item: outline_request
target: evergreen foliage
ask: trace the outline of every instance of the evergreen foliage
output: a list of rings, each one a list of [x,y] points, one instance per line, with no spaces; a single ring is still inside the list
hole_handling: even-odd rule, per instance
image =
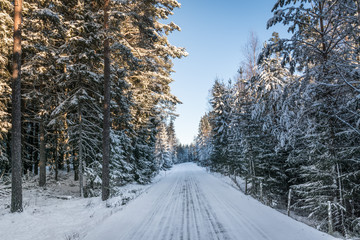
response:
[[[11,75],[10,66],[13,42],[13,20],[11,16],[13,12],[13,6],[10,1],[4,0],[0,0],[0,39],[3,39],[0,43],[0,172],[2,173],[9,170],[9,137],[9,130],[11,126],[11,121],[9,109],[10,95],[11,95],[10,86]]]
[[[200,164],[211,166],[211,169],[229,175],[236,181],[236,177],[242,177],[245,181],[245,193],[250,194],[267,204],[282,208],[286,206],[288,192],[292,188],[291,210],[315,220],[317,227],[324,231],[336,231],[347,237],[359,233],[359,206],[354,199],[359,196],[358,179],[360,171],[359,131],[360,103],[358,42],[360,5],[358,1],[286,1],[278,0],[273,9],[274,16],[268,21],[268,28],[280,22],[285,24],[292,35],[290,39],[281,39],[276,32],[258,56],[257,68],[252,76],[242,77],[242,71],[234,85],[226,86],[217,80],[212,88],[211,111],[202,118],[196,142],[196,155]],[[329,201],[331,206],[332,230],[328,225],[329,218],[328,205]],[[204,149],[210,149],[211,154],[204,154]],[[206,131],[207,127],[212,130],[211,135]],[[206,126],[209,118],[210,127]]]
[[[90,196],[99,195],[102,182],[102,130],[104,94],[104,50],[103,45],[105,38],[109,39],[111,64],[110,69],[110,127],[110,189],[135,181],[142,183],[150,182],[152,178],[159,170],[171,167],[176,160],[177,142],[174,130],[175,106],[181,102],[172,93],[169,84],[173,81],[171,77],[173,58],[180,58],[187,55],[185,49],[176,47],[170,44],[167,37],[171,32],[181,30],[175,23],[165,23],[168,16],[173,14],[173,9],[181,7],[177,1],[110,1],[109,14],[109,30],[104,30],[104,2],[83,0],[77,1],[24,1],[23,22],[22,93],[23,106],[22,121],[22,150],[24,173],[39,174],[40,165],[40,185],[46,185],[46,169],[55,170],[55,180],[59,170],[75,171],[75,180],[80,182],[80,196]],[[10,1],[0,0],[0,7],[0,94],[0,175],[10,173],[10,145],[9,130],[11,126],[10,103],[10,72],[12,52],[13,5]],[[159,164],[159,146],[164,147],[161,155],[162,163]]]

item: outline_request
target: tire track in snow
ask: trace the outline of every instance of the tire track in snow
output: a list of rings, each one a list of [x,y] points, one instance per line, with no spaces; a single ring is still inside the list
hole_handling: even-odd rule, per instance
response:
[[[196,177],[190,175],[179,178],[171,184],[172,186],[167,188],[167,190],[162,192],[152,209],[150,214],[144,219],[141,224],[132,230],[124,239],[156,239],[169,240],[173,239],[186,240],[200,240],[204,239],[225,240],[230,239],[225,232],[224,228],[220,223],[205,196],[200,188]]]
[[[162,217],[164,223],[161,227],[160,234],[158,234],[162,236],[160,239],[166,240],[175,239],[175,233],[180,232],[180,228],[178,222],[178,218],[176,217],[179,213],[179,209],[181,209],[182,203],[183,202],[181,198],[182,195],[183,181],[182,179],[178,181],[180,182],[176,187],[175,191],[173,192],[172,201],[168,201],[167,205],[165,206],[164,204],[164,209],[165,211]],[[168,209],[167,213],[166,209]],[[158,239],[160,238],[155,238]]]
[[[225,231],[225,229],[217,218],[210,205],[202,190],[199,186],[198,182],[195,182],[195,190],[197,202],[199,203],[200,211],[198,212],[202,213],[202,218],[206,219],[210,228],[211,233],[210,238],[211,239],[215,239],[220,240],[224,239],[225,240],[230,239]]]
[[[329,240],[333,238],[309,227],[287,218],[281,214],[258,203],[230,187],[194,164],[183,164],[174,167],[170,174],[159,182],[155,184],[139,197],[130,203],[122,210],[105,220],[104,224],[88,234],[86,240],[96,240],[100,239],[109,240],[208,240],[275,240]]]
[[[199,209],[199,201],[196,201],[196,198],[192,197],[194,196],[194,193],[192,191],[191,201],[190,199],[191,205],[191,210],[193,223],[195,227],[195,230],[194,235],[195,235],[194,239],[201,239],[200,236],[200,232],[199,221],[200,221],[199,217],[197,213],[200,212]],[[195,194],[196,196],[196,190],[194,187]]]
[[[167,186],[166,191],[162,191],[161,193],[153,203],[155,203],[149,215],[144,218],[140,224],[140,226],[133,226],[132,231],[129,232],[128,235],[120,239],[158,239],[158,232],[164,229],[162,227],[164,224],[164,219],[161,219],[159,223],[156,219],[160,216],[164,216],[165,215],[164,211],[166,211],[167,207],[164,207],[164,203],[168,205],[171,204],[172,197],[178,186],[182,182],[178,177]],[[154,223],[157,225],[153,228],[148,227],[155,224]]]
[[[259,227],[249,218],[243,212],[238,204],[235,204],[231,201],[224,201],[227,200],[223,198],[217,194],[213,192],[209,192],[210,198],[215,199],[222,208],[223,210],[231,221],[241,228],[242,230],[246,235],[246,239],[252,239],[256,240],[258,239],[267,240],[271,240],[263,230]]]

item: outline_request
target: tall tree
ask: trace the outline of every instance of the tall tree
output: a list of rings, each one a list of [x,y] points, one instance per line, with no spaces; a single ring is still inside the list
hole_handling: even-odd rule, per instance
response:
[[[206,115],[202,116],[199,124],[198,135],[196,138],[196,145],[197,159],[203,167],[204,166],[209,167],[210,165],[210,158],[213,149],[211,144],[212,132],[212,127],[210,122],[211,122],[209,114],[204,114]]]
[[[212,116],[211,120],[212,130],[212,140],[213,150],[211,156],[211,167],[215,170],[226,171],[227,163],[229,160],[229,156],[228,147],[229,141],[228,136],[230,127],[232,103],[231,94],[231,82],[228,86],[224,83],[216,80],[212,88],[210,103],[212,107]]]
[[[162,122],[159,127],[158,132],[156,136],[155,155],[159,171],[161,169],[167,169],[171,167],[173,163],[172,161],[171,154],[171,150],[169,144],[169,136],[167,131],[166,130],[166,126],[165,122]]]
[[[290,156],[294,162],[300,161],[299,175],[293,180],[295,189],[299,196],[296,202],[298,207],[307,212],[310,216],[319,220],[319,228],[328,229],[327,222],[322,219],[327,215],[328,200],[336,211],[332,214],[339,220],[334,223],[334,230],[347,234],[346,213],[348,209],[352,208],[349,201],[355,193],[355,189],[350,189],[348,185],[344,185],[344,181],[358,172],[358,162],[353,160],[358,154],[358,148],[353,145],[352,139],[359,139],[358,125],[354,124],[359,120],[358,78],[359,74],[358,68],[359,64],[358,57],[359,48],[358,37],[354,37],[353,33],[358,31],[357,8],[356,2],[352,1],[321,0],[307,1],[312,4],[304,4],[297,1],[278,1],[274,7],[274,17],[267,22],[269,27],[279,22],[289,24],[289,31],[293,33],[292,39],[282,39],[277,43],[271,44],[271,49],[282,49],[283,63],[288,63],[292,71],[297,70],[303,74],[297,79],[299,87],[289,96],[294,99],[294,95],[300,96],[300,104],[295,119],[296,123],[288,133],[297,133],[297,142]],[[296,108],[297,103],[293,102],[292,107]],[[285,111],[288,116],[289,111]],[[348,198],[344,198],[346,194]]]
[[[110,156],[114,161],[110,164],[111,184],[123,184],[136,180],[142,183],[149,182],[158,170],[155,159],[155,147],[157,130],[162,120],[172,115],[176,104],[180,102],[170,91],[172,64],[171,59],[186,55],[184,49],[173,46],[168,42],[167,35],[173,31],[180,29],[175,23],[162,23],[180,4],[176,1],[107,1],[108,11],[104,11],[104,0],[56,1],[45,0],[41,1],[27,0],[24,9],[22,49],[22,117],[25,121],[22,125],[22,154],[23,172],[33,172],[37,174],[40,159],[40,184],[44,185],[46,181],[46,168],[50,166],[56,169],[66,164],[69,172],[73,166],[75,180],[80,180],[80,192],[97,195],[101,193],[101,176],[107,176],[101,172],[108,167],[102,165],[101,135],[97,133],[103,129],[101,125],[104,117],[101,104],[106,103],[111,115],[110,134]],[[2,174],[10,169],[7,165],[10,154],[8,127],[10,116],[9,112],[10,88],[5,80],[7,72],[11,72],[8,59],[11,53],[6,46],[12,43],[7,35],[12,35],[12,20],[9,16],[13,10],[13,4],[8,0],[0,0],[0,27],[8,31],[1,31],[0,66],[1,75],[0,92],[0,165]],[[106,42],[111,52],[111,64],[106,64],[107,52],[102,50]],[[108,84],[111,94],[108,98],[104,92],[107,75],[112,77]],[[83,188],[81,178],[83,171],[85,176]],[[108,29],[104,25],[104,19],[108,21]],[[172,146],[176,137],[172,136]]]
[[[38,166],[36,158],[38,154],[33,154],[39,150],[39,167],[40,171],[39,180],[39,185],[43,187],[46,183],[46,168],[47,160],[46,153],[47,127],[49,112],[54,105],[53,97],[56,90],[54,83],[54,79],[58,72],[56,65],[56,59],[58,55],[57,48],[61,43],[62,38],[61,21],[59,16],[55,11],[57,5],[46,2],[31,1],[29,0],[25,6],[24,13],[25,18],[23,24],[24,39],[23,40],[24,44],[23,51],[24,59],[22,75],[23,82],[22,93],[25,108],[23,114],[25,121],[23,125],[23,142],[28,143],[24,146],[23,153],[23,160],[24,172],[32,170],[33,164],[36,173]],[[39,146],[36,144],[39,139]]]
[[[68,165],[72,164],[75,172],[74,177],[76,181],[80,180],[80,195],[83,190],[83,186],[82,176],[84,173],[86,182],[84,195],[91,196],[100,194],[102,164],[101,143],[102,137],[98,133],[102,131],[101,125],[103,118],[101,103],[103,99],[103,64],[98,64],[103,62],[103,54],[101,42],[103,41],[103,36],[102,13],[99,13],[104,4],[97,2],[81,1],[77,2],[70,2],[65,15],[64,24],[66,31],[65,43],[60,48],[61,55],[57,62],[63,70],[58,76],[56,83],[59,88],[58,95],[57,107],[53,110],[51,115],[52,119],[50,123],[53,129],[62,128],[67,139],[64,146]]]
[[[110,49],[109,38],[107,37],[109,26],[109,8],[110,0],[105,0],[104,7],[104,29],[105,33],[104,48],[104,106],[103,129],[103,155],[102,178],[102,200],[104,201],[108,199],[110,194],[110,175],[109,171],[110,151],[110,80]]]
[[[170,120],[170,122],[167,128],[168,140],[171,157],[171,162],[174,163],[176,162],[176,156],[177,154],[176,149],[177,141],[175,133],[174,120],[173,116]]]
[[[11,208],[11,212],[22,212],[22,170],[21,147],[21,36],[22,0],[15,0],[14,17],[14,36],[13,69],[12,82],[13,80],[12,93],[12,152],[11,150],[12,158],[12,185]]]

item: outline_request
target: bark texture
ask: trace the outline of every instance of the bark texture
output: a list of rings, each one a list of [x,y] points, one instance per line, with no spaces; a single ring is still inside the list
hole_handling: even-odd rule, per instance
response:
[[[22,0],[15,0],[14,5],[14,53],[13,57],[12,92],[12,145],[11,149],[12,159],[12,184],[11,207],[11,212],[22,212],[22,170],[21,147],[21,20],[22,4]]]
[[[103,141],[102,145],[103,149],[103,155],[102,178],[102,200],[104,201],[108,199],[110,194],[109,183],[109,169],[110,147],[110,55],[109,40],[106,36],[104,43],[104,102],[103,137]],[[105,0],[104,9],[104,26],[106,35],[109,28],[108,18],[109,20],[109,0]]]

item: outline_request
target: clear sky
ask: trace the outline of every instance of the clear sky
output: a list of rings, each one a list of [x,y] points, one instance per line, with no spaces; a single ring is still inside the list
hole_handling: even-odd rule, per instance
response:
[[[182,144],[190,144],[193,140],[197,133],[199,121],[202,115],[209,110],[208,100],[209,98],[209,91],[216,77],[226,80],[235,77],[243,58],[244,53],[243,49],[249,37],[251,30],[257,34],[261,44],[271,37],[272,32],[276,31],[280,33],[280,37],[286,34],[284,27],[280,26],[266,30],[266,26],[267,20],[272,16],[271,9],[277,0],[220,0],[216,1],[208,0],[178,0],[182,5],[181,9],[176,9],[173,16],[168,19],[181,27],[182,31],[172,33],[169,37],[170,43],[176,46],[185,47],[190,56],[178,60],[174,60],[174,70],[177,72],[172,75],[175,81],[171,85],[173,94],[177,96],[183,103],[177,106],[177,112],[180,116],[176,119],[175,124],[176,135]]]

